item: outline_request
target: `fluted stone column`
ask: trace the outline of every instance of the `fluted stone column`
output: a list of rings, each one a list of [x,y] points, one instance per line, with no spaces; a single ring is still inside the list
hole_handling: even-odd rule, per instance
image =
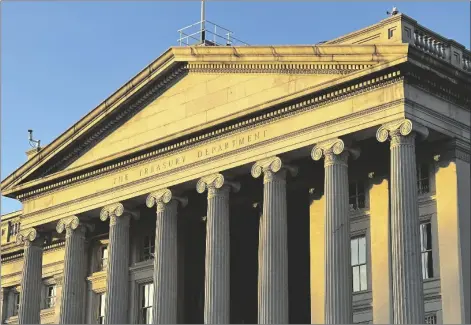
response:
[[[116,203],[104,207],[99,215],[102,221],[110,220],[107,273],[106,291],[105,324],[125,324],[129,322],[128,317],[128,300],[129,292],[128,288],[129,274],[129,236],[130,218],[136,215],[127,211],[121,203]]]
[[[391,187],[390,192],[391,203],[390,207],[391,215],[391,251],[393,302],[393,321],[397,324],[424,323],[424,307],[420,241],[420,225],[417,192],[417,176],[415,148],[415,139],[417,134],[424,137],[428,135],[428,130],[420,125],[415,125],[409,120],[402,120],[397,122],[389,123],[378,129],[377,136],[378,141],[383,142],[390,138],[390,159],[391,163],[390,174]]]
[[[86,240],[85,235],[87,230],[87,226],[80,223],[78,216],[72,216],[63,219],[58,222],[56,229],[58,233],[66,232],[65,243],[65,251],[63,279],[60,308],[60,324],[80,324],[84,323],[84,296],[86,288],[86,267],[87,263],[86,254]],[[88,226],[90,230],[93,228]]]
[[[197,184],[197,189],[198,193],[203,193],[207,188],[208,192],[207,219],[205,266],[205,289],[204,320],[205,324],[226,324],[230,323],[230,246],[229,211],[229,194],[231,187],[237,192],[240,188],[240,183],[225,181],[223,174],[213,174],[201,178]]]
[[[177,238],[177,208],[179,203],[184,207],[187,203],[187,198],[172,197],[172,192],[168,189],[163,189],[149,194],[146,201],[147,206],[150,208],[157,204],[156,212],[157,216],[156,221],[155,246],[154,271],[153,277],[154,281],[154,287],[153,324],[177,324],[178,286],[178,253],[177,249],[178,245]]]
[[[340,139],[333,139],[317,144],[312,151],[312,158],[317,161],[324,157],[325,178],[324,176],[325,220],[324,230],[325,246],[324,272],[325,276],[325,324],[349,324],[353,322],[352,303],[352,279],[350,237],[348,166],[347,162],[350,151],[355,157],[360,153],[356,150],[345,150],[344,142]]]
[[[289,320],[288,305],[288,251],[287,226],[286,181],[286,171],[290,171],[295,176],[297,169],[284,165],[279,157],[271,157],[257,162],[252,167],[252,176],[256,178],[264,174],[264,186],[263,211],[260,223],[259,240],[259,263],[258,286],[258,324],[287,324]]]
[[[19,313],[19,324],[40,324],[40,319],[42,275],[42,265],[43,253],[44,237],[34,229],[18,234],[17,239],[18,244],[24,243],[24,263],[22,271],[20,300]]]

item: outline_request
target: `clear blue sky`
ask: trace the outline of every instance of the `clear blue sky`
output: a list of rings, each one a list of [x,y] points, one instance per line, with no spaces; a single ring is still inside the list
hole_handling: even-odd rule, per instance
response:
[[[25,151],[29,149],[27,129],[34,129],[35,138],[40,138],[43,145],[48,144],[168,48],[175,45],[178,37],[177,30],[199,20],[199,1],[175,1],[93,2],[89,1],[75,2],[28,2],[2,1],[1,6],[1,180],[26,161]],[[377,22],[386,17],[385,11],[396,5],[400,11],[410,16],[430,29],[470,47],[470,2],[464,2],[247,2],[208,1],[206,18],[234,31],[238,37],[250,44],[311,44],[336,37]],[[2,198],[1,213],[7,213],[21,208],[21,204],[15,200]]]

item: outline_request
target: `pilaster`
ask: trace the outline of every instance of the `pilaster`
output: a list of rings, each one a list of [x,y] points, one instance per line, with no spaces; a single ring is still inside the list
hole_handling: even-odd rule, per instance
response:
[[[24,244],[24,263],[22,271],[20,300],[19,313],[19,324],[39,324],[40,320],[42,275],[42,267],[44,236],[36,231],[36,229],[30,229],[17,235],[17,244]]]
[[[466,324],[471,322],[470,314],[471,310],[470,289],[471,285],[470,276],[471,270],[469,253],[471,249],[469,230],[471,226],[470,221],[470,202],[469,198],[470,188],[470,144],[456,139],[452,139],[441,145],[435,158],[436,162],[436,174],[435,172],[439,251],[440,255],[440,274],[443,323],[448,324]]]
[[[315,189],[311,189],[310,216],[310,274],[311,296],[311,324],[325,324],[325,272],[323,262],[325,259],[325,230],[324,232],[325,222],[324,212],[325,206],[325,196],[315,192]]]
[[[370,198],[370,218],[371,262],[371,275],[373,306],[373,324],[389,324],[393,323],[392,294],[391,248],[390,241],[391,237],[389,206],[389,182],[387,177],[376,176],[372,172],[370,175],[370,188],[369,192]]]
[[[156,205],[156,225],[155,246],[154,269],[154,291],[153,324],[177,324],[178,293],[178,249],[177,226],[177,209],[179,202],[182,206],[186,206],[187,202],[186,198],[173,197],[170,189],[163,189],[149,194],[146,201],[147,206],[150,208]]]
[[[264,185],[263,212],[260,221],[259,244],[259,269],[258,292],[258,324],[264,324],[289,323],[288,268],[287,216],[286,187],[287,170],[291,172],[293,176],[297,174],[297,169],[283,164],[279,157],[270,157],[257,162],[252,166],[251,175],[257,179],[263,173],[264,177],[263,181]]]
[[[228,324],[230,321],[230,240],[229,217],[229,193],[231,188],[237,192],[240,188],[240,183],[226,181],[223,175],[218,173],[202,177],[198,182],[196,186],[198,193],[202,193],[207,189],[208,193],[207,220],[205,270],[205,291],[204,320],[205,324]]]
[[[420,234],[419,229],[420,225],[418,204],[417,173],[415,145],[416,138],[425,138],[428,134],[428,129],[410,120],[405,119],[386,124],[379,128],[377,132],[377,141],[384,142],[390,138],[391,166],[390,170],[391,228],[391,253],[393,304],[393,322],[400,324],[420,323],[424,322],[424,305],[420,242]]]
[[[86,268],[87,264],[86,253],[86,239],[85,235],[87,230],[93,230],[92,226],[81,223],[77,216],[73,216],[62,219],[58,223],[56,229],[59,234],[65,232],[65,255],[64,260],[63,283],[60,300],[60,324],[80,324],[84,322],[84,297],[86,289]]]
[[[125,209],[122,203],[116,203],[104,207],[101,211],[100,218],[103,222],[110,218],[109,244],[108,251],[108,265],[107,269],[106,296],[105,319],[105,324],[125,324],[129,322],[128,317],[129,275],[129,230],[131,217],[137,218],[137,215]]]
[[[319,143],[313,148],[311,156],[315,161],[324,158],[325,177],[324,182],[325,210],[324,244],[325,254],[324,264],[325,286],[325,324],[348,324],[353,322],[352,301],[352,277],[350,243],[350,225],[348,193],[348,156],[351,155],[355,158],[359,155],[359,151],[352,148],[345,148],[344,142],[340,139],[333,139]]]

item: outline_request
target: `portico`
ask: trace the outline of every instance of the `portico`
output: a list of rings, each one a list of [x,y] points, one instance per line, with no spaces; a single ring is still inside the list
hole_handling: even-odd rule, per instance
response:
[[[471,75],[468,70],[430,55],[425,58],[437,69],[460,82],[455,83],[421,67],[416,61],[424,55],[409,39],[393,39],[380,45],[352,45],[351,36],[314,47],[258,47],[234,48],[171,48],[100,106],[55,141],[37,153],[11,177],[4,180],[4,194],[23,200],[23,209],[18,243],[24,246],[18,323],[36,323],[41,319],[39,287],[42,273],[61,273],[63,277],[59,322],[64,323],[145,323],[224,323],[241,322],[276,323],[305,322],[333,324],[359,322],[362,308],[371,313],[374,323],[422,323],[428,313],[426,303],[433,298],[424,289],[431,283],[424,275],[424,246],[421,218],[430,214],[419,189],[421,164],[435,166],[436,160],[449,160],[460,166],[452,170],[442,164],[436,186],[446,181],[442,174],[450,174],[457,183],[467,176],[462,165],[469,166],[469,132]],[[443,320],[469,321],[469,311],[450,302],[469,303],[469,294],[457,292],[461,285],[453,283],[454,274],[440,264],[440,280],[451,287],[430,287],[449,299],[442,307]],[[64,265],[53,271],[41,270],[49,244],[64,241]],[[459,252],[446,260],[461,268],[458,283],[469,283],[469,261]],[[438,189],[431,200],[441,212],[458,201]],[[437,234],[441,249],[451,237],[462,252],[470,245],[459,236],[445,231]],[[387,22],[403,30],[411,26],[410,18],[401,15]],[[453,210],[452,219],[459,224],[469,213],[469,205]],[[153,247],[145,267],[139,254],[146,254],[142,241]],[[362,254],[353,239],[364,236],[367,248]],[[463,198],[470,182],[456,188],[458,198]],[[452,44],[464,60],[470,53]],[[12,276],[6,279],[9,288],[18,280]],[[443,215],[437,226],[446,229]],[[388,33],[382,24],[375,30]]]

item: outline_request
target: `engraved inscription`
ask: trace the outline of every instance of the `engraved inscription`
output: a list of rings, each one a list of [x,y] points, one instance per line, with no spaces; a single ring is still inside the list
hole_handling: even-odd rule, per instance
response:
[[[224,139],[196,150],[193,150],[179,154],[172,155],[162,159],[146,164],[138,169],[133,171],[128,171],[124,174],[118,175],[113,178],[113,186],[117,186],[139,179],[159,174],[159,173],[171,170],[188,164],[220,155],[227,152],[249,146],[253,144],[261,141],[267,137],[267,130],[259,130],[261,131],[252,132],[233,136],[232,138]]]

